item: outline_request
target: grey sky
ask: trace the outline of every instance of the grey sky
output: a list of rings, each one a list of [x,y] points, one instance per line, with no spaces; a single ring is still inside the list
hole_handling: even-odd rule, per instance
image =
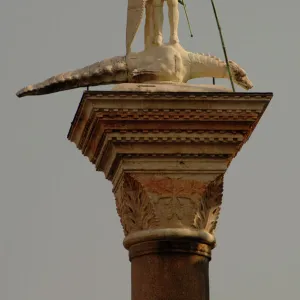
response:
[[[122,245],[123,235],[116,211],[110,184],[66,138],[83,90],[60,93],[47,96],[16,99],[15,92],[20,88],[58,73],[86,65],[108,57],[125,54],[125,41],[126,1],[66,0],[0,0],[0,74],[1,96],[0,123],[1,148],[0,163],[0,300],[107,299],[130,299],[130,266],[126,252]],[[252,137],[235,159],[226,175],[223,208],[217,233],[218,245],[214,251],[210,269],[211,287],[211,300],[300,299],[300,281],[299,200],[299,114],[300,106],[298,90],[300,61],[299,22],[299,0],[278,0],[226,1],[216,0],[230,58],[238,62],[248,73],[255,85],[254,91],[274,92],[273,100]],[[220,41],[209,1],[194,1],[186,0],[195,37],[190,39],[184,14],[181,9],[180,36],[182,45],[190,51],[209,52],[223,58]],[[135,51],[142,48],[142,29],[134,44]],[[219,84],[229,86],[227,81],[218,80]],[[197,80],[198,83],[207,83],[211,80]]]

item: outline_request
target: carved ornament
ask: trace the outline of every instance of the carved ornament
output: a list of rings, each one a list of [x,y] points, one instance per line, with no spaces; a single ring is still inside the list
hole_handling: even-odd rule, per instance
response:
[[[221,175],[211,182],[205,182],[197,180],[191,180],[154,175],[147,175],[125,174],[120,188],[116,193],[116,198],[117,208],[124,230],[125,235],[138,231],[162,228],[185,228],[201,230],[205,230],[214,235],[222,200],[223,184],[223,176]]]

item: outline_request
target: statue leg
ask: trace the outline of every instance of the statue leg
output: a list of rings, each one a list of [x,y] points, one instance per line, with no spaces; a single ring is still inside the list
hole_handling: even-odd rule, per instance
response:
[[[164,17],[163,16],[163,6],[164,0],[153,0],[153,4],[154,22],[154,36],[153,43],[157,45],[161,45],[163,42],[163,36],[162,32],[163,22]]]
[[[151,0],[148,0],[146,3],[146,16],[144,32],[144,39],[145,49],[150,48],[153,42],[153,33],[154,29],[153,18],[153,5]]]
[[[179,15],[178,0],[167,0],[169,17],[170,31],[170,44],[179,43],[178,33]]]

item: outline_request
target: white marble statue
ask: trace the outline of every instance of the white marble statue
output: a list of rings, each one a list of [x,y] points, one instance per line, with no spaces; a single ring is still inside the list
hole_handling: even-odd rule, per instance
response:
[[[168,6],[168,11],[170,30],[170,37],[169,41],[171,45],[172,44],[179,43],[178,32],[179,15],[178,4],[178,0],[128,0],[127,26],[126,33],[126,49],[127,53],[131,53],[131,46],[135,36],[141,23],[144,11],[146,9],[146,16],[144,34],[145,50],[153,45],[161,46],[163,42],[163,36],[162,32],[164,17],[163,13],[163,9],[164,1],[166,1]]]
[[[128,5],[127,36],[127,53],[123,56],[118,56],[103,60],[86,67],[70,72],[66,72],[52,77],[40,83],[28,86],[20,90],[17,94],[20,97],[31,95],[39,95],[52,93],[87,86],[95,86],[107,84],[126,84],[139,83],[168,84],[177,85],[177,89],[180,88],[185,89],[189,80],[196,78],[208,77],[221,78],[230,78],[230,73],[233,81],[246,90],[250,90],[253,86],[246,73],[239,65],[232,61],[229,61],[229,69],[225,62],[214,56],[189,52],[182,47],[179,43],[177,30],[178,28],[178,0],[166,0],[169,7],[170,35],[170,42],[167,44],[163,44],[162,30],[163,20],[163,0],[129,0]],[[131,45],[140,23],[146,7],[145,40],[145,49],[140,52],[131,52]]]
[[[214,56],[203,54],[188,52],[177,43],[170,45],[163,45],[149,48],[144,51],[136,53],[133,52],[125,56],[118,56],[98,62],[86,67],[70,72],[66,72],[52,77],[40,83],[28,86],[16,93],[20,97],[31,95],[39,95],[46,94],[88,86],[96,86],[108,84],[135,83],[148,83],[152,82],[185,84],[191,79],[204,77],[229,78],[227,67],[225,62]],[[230,60],[230,67],[234,82],[243,88],[247,90],[252,88],[252,84],[245,72],[239,65]]]

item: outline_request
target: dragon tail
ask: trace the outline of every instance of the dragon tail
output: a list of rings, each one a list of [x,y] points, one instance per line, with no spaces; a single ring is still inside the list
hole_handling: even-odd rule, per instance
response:
[[[84,68],[69,72],[66,72],[52,77],[40,83],[28,86],[17,92],[17,97],[22,97],[32,95],[40,95],[49,94],[81,87],[120,83],[126,83],[128,80],[128,69],[125,56],[118,56],[98,62]]]

